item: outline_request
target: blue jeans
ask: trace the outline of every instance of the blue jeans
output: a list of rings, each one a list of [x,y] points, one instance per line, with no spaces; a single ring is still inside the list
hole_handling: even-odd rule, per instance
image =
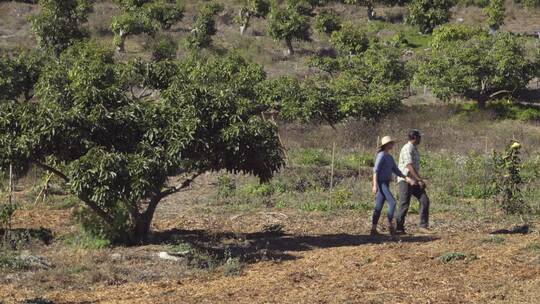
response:
[[[388,205],[387,216],[389,223],[393,220],[396,203],[395,199],[390,191],[389,181],[378,181],[378,190],[376,194],[375,209],[373,213],[372,222],[373,225],[377,225],[383,208],[384,202],[387,201]]]

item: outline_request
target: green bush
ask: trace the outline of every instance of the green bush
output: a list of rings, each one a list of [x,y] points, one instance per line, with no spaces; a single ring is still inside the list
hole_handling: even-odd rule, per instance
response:
[[[342,26],[341,23],[342,23],[341,19],[338,14],[334,11],[329,9],[323,9],[315,18],[315,28],[319,33],[323,33],[329,35],[336,31],[340,30]]]

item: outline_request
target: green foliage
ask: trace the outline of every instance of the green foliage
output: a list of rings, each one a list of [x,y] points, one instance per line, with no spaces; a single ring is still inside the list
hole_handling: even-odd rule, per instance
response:
[[[111,29],[114,34],[114,42],[119,52],[124,52],[124,47],[125,39],[130,35],[136,35],[144,33],[151,35],[154,35],[158,29],[155,23],[148,16],[145,12],[138,10],[134,11],[126,11],[119,15],[114,17],[111,25]]]
[[[266,17],[270,10],[270,4],[268,0],[243,0],[242,5],[239,11],[239,13],[235,20],[240,26],[240,32],[242,35],[247,28],[252,17],[262,18]]]
[[[26,260],[22,259],[14,254],[14,253],[10,251],[6,251],[2,250],[1,252],[0,250],[0,269],[4,270],[5,271],[15,271],[26,270],[30,268],[30,265]]]
[[[505,238],[504,238],[500,236],[491,236],[487,238],[481,240],[481,243],[488,244],[502,244],[506,241]]]
[[[521,175],[522,163],[520,155],[521,144],[516,141],[511,141],[506,148],[504,153],[498,153],[495,150],[493,154],[494,172],[492,181],[497,195],[497,199],[502,208],[506,213],[513,214],[522,214],[529,211],[529,207],[524,201],[522,193],[522,187],[523,181]]]
[[[172,60],[176,59],[176,55],[178,48],[178,44],[170,36],[164,35],[159,35],[151,40],[152,60],[155,61]]]
[[[222,198],[226,198],[230,197],[235,194],[236,188],[236,180],[229,174],[222,174],[218,176],[217,185],[218,183],[218,196]]]
[[[319,12],[315,18],[315,29],[320,33],[328,34],[329,35],[336,31],[340,30],[342,26],[342,21],[338,14],[334,10],[328,9],[324,9]]]
[[[363,30],[359,26],[354,24],[350,22],[346,22],[339,31],[334,31],[331,36],[331,41],[332,45],[345,54],[352,55],[356,55],[366,51],[369,45],[369,40],[367,36]]]
[[[521,4],[525,7],[530,8],[540,7],[540,0],[514,0],[515,3]]]
[[[467,259],[468,255],[460,252],[449,252],[444,254],[439,257],[439,261],[446,264],[454,261],[463,260]]]
[[[181,0],[176,0],[176,2],[169,0],[160,0],[156,1],[153,1],[144,6],[144,11],[145,9],[149,18],[156,21],[160,24],[163,29],[169,29],[175,24],[182,20],[184,16],[184,8]]]
[[[299,40],[310,41],[311,39],[309,17],[301,13],[294,7],[289,6],[281,7],[274,4],[271,9],[269,16],[269,35],[276,40],[285,42],[288,54],[291,55],[295,52],[292,45],[292,40]]]
[[[488,6],[484,8],[484,12],[487,16],[487,22],[490,29],[494,31],[498,30],[504,22],[505,8],[505,4],[504,0],[490,0]]]
[[[126,36],[143,34],[144,33],[152,36],[158,32],[160,28],[165,29],[169,29],[183,18],[184,14],[184,8],[181,1],[165,0],[149,1],[151,0],[117,0],[123,11],[120,15],[114,17],[111,24],[111,29],[114,34],[114,42],[117,47],[117,51],[124,52],[124,45]]]
[[[444,29],[434,34],[432,49],[420,60],[417,72],[414,77],[414,82],[418,85],[427,85],[435,96],[444,100],[448,100],[456,96],[460,96],[476,100],[480,107],[484,107],[488,99],[504,96],[500,93],[511,94],[526,87],[535,72],[536,63],[527,59],[521,39],[508,33],[499,33],[495,35],[489,35],[484,31],[479,31],[475,28],[467,29],[464,25],[447,30]]]
[[[31,162],[46,166],[67,182],[70,193],[79,197],[101,220],[103,234],[115,238],[116,234],[133,241],[146,236],[156,206],[162,198],[190,184],[188,176],[210,170],[226,170],[254,174],[267,181],[282,164],[282,153],[274,124],[261,118],[264,109],[255,89],[266,78],[262,67],[248,62],[237,56],[206,60],[188,60],[176,63],[160,63],[116,62],[111,51],[94,44],[77,44],[62,53],[58,61],[52,61],[45,66],[35,90],[39,102],[1,102],[0,137],[0,163],[4,169],[10,161],[18,168],[27,168]],[[152,84],[160,87],[160,97],[150,100],[132,93],[132,86],[151,88]],[[186,175],[186,183],[173,188],[166,185],[168,176]],[[167,76],[154,79],[154,66]]]
[[[74,43],[88,36],[87,30],[82,27],[87,20],[88,15],[91,10],[91,2],[87,0],[75,0],[71,1],[57,0],[40,0],[39,3],[41,10],[37,15],[31,17],[32,30],[37,37],[38,45],[42,48],[51,51],[57,55]]]
[[[214,18],[217,14],[223,10],[223,7],[219,4],[212,2],[204,4],[198,14],[194,27],[191,32],[186,41],[188,48],[193,49],[197,49],[206,48],[210,46],[212,42],[212,36],[216,34],[217,31]]]
[[[45,63],[45,56],[35,51],[23,51],[17,57],[0,56],[0,74],[4,76],[0,80],[0,101],[5,100],[16,100],[22,96],[28,101],[32,96],[33,88],[39,77],[42,65]]]
[[[450,18],[450,9],[454,4],[454,0],[412,0],[408,6],[408,10],[407,23],[419,27],[420,31],[426,34],[430,33],[438,26],[447,22]]]

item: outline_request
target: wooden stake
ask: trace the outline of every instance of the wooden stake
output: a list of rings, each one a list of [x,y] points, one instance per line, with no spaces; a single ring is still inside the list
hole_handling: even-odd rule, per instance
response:
[[[331,167],[331,172],[330,187],[330,191],[331,195],[333,191],[334,175],[334,169],[335,153],[335,149],[336,145],[334,141],[333,143],[332,150]]]

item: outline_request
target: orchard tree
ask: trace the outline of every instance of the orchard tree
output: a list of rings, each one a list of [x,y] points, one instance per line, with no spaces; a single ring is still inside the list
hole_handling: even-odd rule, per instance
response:
[[[343,25],[341,29],[332,33],[331,38],[331,42],[334,47],[344,54],[350,55],[354,55],[359,54],[363,52],[368,48],[369,44],[369,40],[366,34],[359,26],[354,24],[350,22],[348,22]]]
[[[326,66],[331,65],[332,73],[316,75],[302,82],[292,77],[284,77],[264,82],[259,91],[266,105],[272,110],[280,114],[281,119],[300,122],[320,121],[333,125],[347,118],[358,118],[375,120],[399,108],[407,85],[409,76],[406,71],[399,49],[386,47],[374,43],[362,55],[345,56],[333,59],[321,60]]]
[[[484,12],[486,13],[488,26],[491,32],[495,32],[501,27],[504,22],[505,9],[505,5],[504,0],[490,0],[488,6],[484,8]]]
[[[376,17],[374,9],[375,0],[344,0],[342,1],[346,4],[350,4],[357,5],[366,6],[367,10],[367,17],[369,21],[374,20]]]
[[[319,12],[315,18],[315,28],[319,33],[323,33],[329,35],[330,35],[334,32],[339,31],[342,27],[342,21],[338,14],[334,10],[328,9],[324,9]]]
[[[93,227],[100,227],[97,232],[119,241],[134,243],[143,242],[149,233],[155,210],[162,199],[186,188],[199,174],[214,170],[224,170],[252,173],[267,181],[282,165],[282,152],[278,140],[276,126],[262,117],[261,112],[264,108],[254,88],[266,77],[262,67],[233,56],[205,61],[191,60],[177,63],[166,61],[159,63],[143,62],[121,63],[115,61],[113,52],[94,44],[83,43],[74,45],[63,52],[58,59],[50,61],[44,68],[36,86],[36,102],[0,100],[0,166],[5,169],[9,163],[22,172],[32,164],[46,169],[65,181],[70,193],[77,196],[89,210],[83,218],[91,221]],[[132,93],[133,86],[159,91],[158,98],[147,97]],[[167,178],[177,176],[173,182]]]
[[[450,9],[454,4],[454,0],[412,0],[408,6],[408,15],[406,19],[409,24],[419,27],[420,31],[425,34],[431,33],[436,27],[449,21],[451,15],[450,13]]]
[[[508,33],[499,33],[491,36],[485,31],[478,32],[476,28],[468,29],[464,26],[447,25],[434,32],[434,38],[437,42],[419,63],[417,72],[414,77],[415,84],[428,86],[437,97],[443,100],[449,100],[455,96],[469,98],[475,100],[480,108],[484,108],[488,100],[502,96],[515,93],[525,88],[534,75],[538,63],[528,59],[525,53],[522,40]],[[446,39],[439,38],[439,33],[445,33]],[[455,27],[450,32],[446,27]],[[459,29],[467,29],[459,34]],[[453,32],[452,36],[447,34]]]
[[[36,36],[39,47],[52,52],[57,56],[65,49],[74,43],[89,36],[83,25],[87,20],[88,15],[91,10],[91,1],[87,0],[74,0],[70,1],[60,0],[39,0],[40,11],[37,15],[30,17],[31,26],[32,30]]]
[[[273,4],[269,17],[269,33],[272,38],[279,41],[284,41],[287,49],[286,53],[290,56],[290,55],[294,54],[294,49],[292,43],[293,40],[311,41],[310,25],[309,20],[309,16],[300,13],[296,7],[288,5],[281,7]]]
[[[219,13],[223,10],[223,6],[217,3],[211,2],[204,5],[199,12],[193,29],[192,29],[191,33],[187,38],[187,44],[188,48],[196,50],[209,47],[212,43],[212,38],[217,32],[217,30],[214,18]]]
[[[122,13],[114,17],[111,24],[111,29],[114,34],[114,41],[118,52],[125,52],[125,41],[128,36],[132,35],[147,34],[151,36],[155,35],[160,29],[168,29],[182,19],[184,15],[184,8],[179,0],[175,2],[170,0],[159,0],[155,1],[149,0],[116,0],[122,9]]]
[[[243,0],[242,5],[237,16],[236,21],[240,26],[240,33],[242,36],[247,28],[248,28],[251,18],[255,17],[258,18],[265,18],[269,12],[270,8],[270,4],[268,0]]]

